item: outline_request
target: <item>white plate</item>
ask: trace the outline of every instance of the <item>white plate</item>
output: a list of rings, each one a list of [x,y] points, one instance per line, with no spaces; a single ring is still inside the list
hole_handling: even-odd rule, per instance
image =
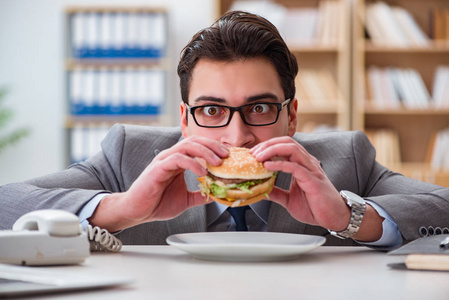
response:
[[[325,238],[320,236],[266,232],[213,232],[209,233],[191,233],[172,235],[167,238],[167,243],[200,259],[224,261],[278,261],[296,259],[302,254],[310,251],[321,246],[325,242]]]

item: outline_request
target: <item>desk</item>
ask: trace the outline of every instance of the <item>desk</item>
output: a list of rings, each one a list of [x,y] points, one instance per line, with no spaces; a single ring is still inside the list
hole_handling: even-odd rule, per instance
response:
[[[304,255],[297,260],[281,262],[261,263],[237,263],[206,261],[196,259],[170,246],[124,246],[120,253],[94,253],[83,265],[72,266],[50,267],[54,270],[63,270],[68,272],[104,274],[116,274],[136,278],[135,284],[109,289],[40,296],[35,299],[108,299],[132,300],[139,299],[256,299],[386,299],[449,299],[449,272],[440,272],[397,270],[387,267],[388,263],[403,262],[400,256],[388,256],[384,253],[362,247],[322,247]]]

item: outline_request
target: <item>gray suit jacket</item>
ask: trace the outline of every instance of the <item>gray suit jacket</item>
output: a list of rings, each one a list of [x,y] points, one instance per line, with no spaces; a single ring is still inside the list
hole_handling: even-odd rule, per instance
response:
[[[84,162],[70,166],[67,170],[24,182],[11,184],[0,187],[0,229],[9,229],[20,216],[32,210],[48,208],[61,208],[77,214],[87,202],[97,194],[105,191],[112,192],[125,192],[145,168],[159,152],[177,143],[182,137],[180,129],[123,125],[115,125],[102,143],[102,151]],[[390,171],[376,162],[374,149],[364,134],[360,132],[339,132],[314,134],[298,133],[293,137],[321,162],[323,169],[337,190],[349,190],[367,199],[374,201],[388,212],[397,224],[405,241],[418,238],[420,226],[449,227],[449,189],[416,181]],[[172,220],[146,223],[123,231],[117,235],[126,244],[164,244],[167,236],[178,233],[206,231],[206,206],[200,206],[188,210]],[[326,229],[305,224],[293,219],[285,209],[279,205],[271,203],[267,231],[308,234],[327,236],[327,245],[352,245],[356,243],[350,239],[342,240],[329,236]],[[186,171],[185,178],[189,190],[198,190],[198,183],[193,173]],[[290,182],[290,175],[280,173],[275,185],[288,190]]]

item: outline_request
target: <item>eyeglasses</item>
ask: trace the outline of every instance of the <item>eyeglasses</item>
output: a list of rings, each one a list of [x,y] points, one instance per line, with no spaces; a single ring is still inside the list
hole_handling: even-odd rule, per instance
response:
[[[196,106],[190,107],[187,103],[186,106],[192,115],[196,124],[201,127],[212,128],[226,127],[230,122],[235,111],[238,111],[245,125],[256,126],[267,126],[276,123],[278,119],[280,111],[290,103],[291,99],[287,99],[281,103],[262,102],[235,107],[219,105],[208,105]]]

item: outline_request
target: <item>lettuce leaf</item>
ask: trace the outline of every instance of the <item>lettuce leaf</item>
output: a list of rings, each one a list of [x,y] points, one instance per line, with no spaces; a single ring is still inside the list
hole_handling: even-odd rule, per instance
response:
[[[222,186],[215,183],[215,182],[210,185],[210,189],[213,195],[214,194],[216,197],[221,198],[226,198],[226,194],[227,190],[232,189],[237,189],[241,190],[245,192],[251,193],[253,192],[249,189],[250,187],[260,183],[264,181],[262,180],[257,180],[253,181],[248,181],[236,184],[231,184],[226,186]]]
[[[226,196],[226,192],[228,188],[221,186],[217,185],[216,183],[212,183],[210,186],[210,191],[211,189],[212,194],[219,198],[225,198]]]
[[[252,193],[250,187],[258,184],[263,182],[263,180],[253,180],[242,182],[242,183],[226,185],[221,182],[215,183],[211,177],[205,176],[203,181],[199,185],[202,196],[207,196],[207,202],[209,198],[208,196],[210,192],[215,196],[219,198],[226,198],[227,190],[232,189],[237,189],[241,190],[245,192]],[[274,178],[277,174],[277,171],[273,175]],[[208,186],[206,182],[210,183],[208,188]],[[266,195],[267,199],[269,199],[267,193]]]

